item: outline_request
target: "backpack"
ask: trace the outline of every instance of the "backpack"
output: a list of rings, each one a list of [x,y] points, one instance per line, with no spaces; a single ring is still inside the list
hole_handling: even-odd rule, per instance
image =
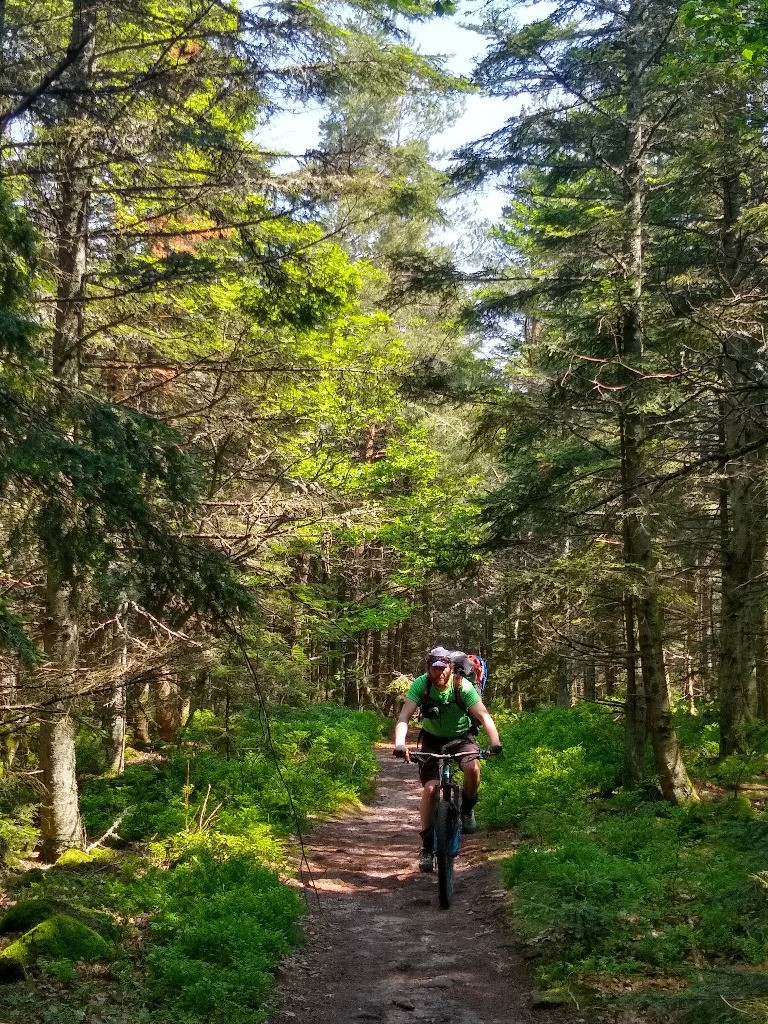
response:
[[[474,669],[474,678],[470,679],[480,695],[483,696],[486,686],[488,674],[487,662],[480,655],[474,654],[469,654],[465,656]]]
[[[487,662],[478,654],[466,654],[461,651],[454,651],[451,657],[453,672],[462,676],[472,683],[479,694],[483,696],[485,689],[488,675]]]

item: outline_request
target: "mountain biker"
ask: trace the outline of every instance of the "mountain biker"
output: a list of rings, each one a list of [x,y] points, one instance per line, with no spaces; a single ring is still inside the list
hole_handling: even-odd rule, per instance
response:
[[[473,732],[473,720],[486,731],[493,753],[500,753],[502,749],[496,726],[474,685],[454,670],[454,664],[462,665],[461,652],[451,652],[442,647],[435,647],[427,655],[427,672],[415,679],[409,688],[395,727],[394,754],[410,760],[405,743],[409,721],[417,709],[427,703],[418,740],[419,749],[428,753],[441,753],[445,744],[452,740],[461,740],[459,746],[451,748],[451,752],[479,755],[479,748]],[[426,872],[432,870],[433,827],[432,822],[439,773],[437,760],[431,759],[420,767],[420,779],[423,787],[420,805],[422,847],[419,858],[419,869]],[[461,757],[463,775],[462,828],[463,833],[473,833],[478,829],[474,813],[480,779],[480,762],[479,757]]]

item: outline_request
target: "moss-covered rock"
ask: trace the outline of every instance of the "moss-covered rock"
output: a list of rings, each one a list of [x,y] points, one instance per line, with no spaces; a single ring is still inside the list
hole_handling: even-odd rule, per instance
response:
[[[108,959],[113,955],[112,947],[94,929],[66,914],[56,914],[34,927],[0,953],[0,981],[12,981],[24,976],[26,968],[41,960],[53,960],[90,961]]]
[[[25,967],[21,962],[11,957],[6,959],[0,954],[0,984],[8,983],[23,980],[26,975]]]
[[[42,897],[18,901],[0,920],[0,935],[23,933],[55,915],[62,914],[72,917],[98,932],[105,937],[111,937],[115,934],[116,925],[107,915],[82,909],[58,899]]]
[[[9,934],[26,932],[43,921],[59,913],[69,913],[68,908],[62,901],[45,898],[21,900],[6,913],[0,921],[0,934]]]

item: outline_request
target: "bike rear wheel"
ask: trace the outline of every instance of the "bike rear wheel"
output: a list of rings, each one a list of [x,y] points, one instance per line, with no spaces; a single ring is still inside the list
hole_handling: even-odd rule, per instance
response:
[[[436,806],[435,817],[435,843],[437,867],[439,904],[441,908],[446,909],[450,907],[453,896],[453,871],[455,832],[457,825],[455,808],[447,800],[439,800]]]

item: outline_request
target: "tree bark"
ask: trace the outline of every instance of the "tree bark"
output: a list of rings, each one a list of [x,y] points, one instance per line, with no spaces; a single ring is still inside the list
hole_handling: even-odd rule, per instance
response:
[[[556,670],[557,705],[561,707],[572,707],[574,703],[573,682],[570,676],[568,662],[567,658],[561,655],[558,659]]]
[[[0,721],[2,728],[0,735],[0,764],[2,768],[0,774],[4,774],[13,767],[19,745],[19,737],[22,724],[26,722],[26,715],[22,719],[19,712],[9,713],[3,711],[4,708],[17,702],[19,685],[18,669],[13,666],[6,669],[0,670]]]
[[[164,670],[154,682],[155,704],[155,715],[159,737],[167,742],[174,739],[182,725],[182,705],[180,689],[177,678],[168,670]]]
[[[351,640],[345,643],[343,661],[343,677],[344,705],[355,710],[359,709],[360,701],[359,681],[356,669],[356,643]]]
[[[626,654],[626,674],[627,678],[624,723],[624,758],[623,777],[626,785],[632,787],[640,785],[645,780],[645,752],[647,744],[647,712],[644,686],[638,674],[638,658],[633,597],[627,594],[624,601],[624,611]]]
[[[68,849],[83,846],[84,836],[79,811],[76,771],[76,729],[68,709],[75,692],[75,676],[79,655],[79,597],[77,580],[57,579],[53,571],[49,571],[47,594],[47,627],[44,634],[44,646],[51,668],[50,685],[45,688],[44,707],[40,715],[39,749],[42,789],[40,824],[41,837],[40,854],[42,861],[53,861]]]
[[[758,716],[762,722],[768,722],[768,650],[766,642],[768,638],[768,609],[763,605],[762,612],[762,619],[756,646],[756,670],[757,710]]]
[[[59,538],[43,541],[43,553],[46,563],[46,624],[43,643],[51,668],[47,702],[41,718],[39,743],[43,793],[41,808],[41,857],[52,860],[69,848],[81,846],[84,838],[79,813],[75,761],[75,728],[68,708],[76,692],[75,675],[79,658],[78,616],[86,581],[78,566],[68,562]],[[90,194],[88,122],[82,115],[91,94],[97,15],[97,0],[73,0],[69,50],[81,53],[68,72],[68,130],[63,132],[59,160],[59,193],[57,199],[56,303],[52,344],[52,368],[54,376],[68,387],[78,386],[87,264],[87,224]],[[75,520],[78,513],[76,502],[63,516],[62,530],[66,531],[66,515]]]
[[[643,485],[644,469],[642,458],[645,423],[638,387],[642,388],[644,355],[643,337],[645,182],[646,138],[647,134],[644,79],[654,43],[654,17],[659,11],[656,0],[633,0],[628,11],[626,46],[628,75],[627,98],[628,157],[624,170],[626,197],[626,274],[628,295],[623,313],[622,350],[627,366],[632,372],[627,389],[629,400],[624,415],[623,445],[624,449],[623,468],[625,479],[625,560],[636,578],[634,606],[637,622],[639,652],[648,716],[648,728],[662,792],[666,799],[676,803],[698,800],[698,796],[685,770],[675,730],[671,719],[663,653],[663,636],[656,561],[650,527],[652,511],[647,504],[649,497]]]
[[[129,720],[135,742],[147,746],[151,744],[150,725],[150,720],[148,712],[150,701],[150,688],[148,683],[143,683],[132,688],[132,697],[129,708]]]

